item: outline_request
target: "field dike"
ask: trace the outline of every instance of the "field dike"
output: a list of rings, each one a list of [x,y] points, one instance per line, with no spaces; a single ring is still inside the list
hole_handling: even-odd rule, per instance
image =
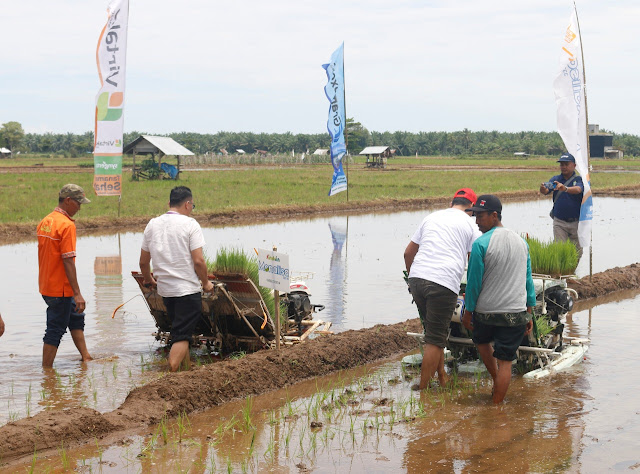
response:
[[[448,207],[451,197],[433,197],[431,198],[394,199],[382,199],[373,201],[339,202],[329,205],[286,205],[264,208],[259,207],[201,214],[196,213],[192,216],[204,227],[251,225],[277,221],[333,215],[353,215],[376,212],[397,212],[401,209],[406,211],[442,207]],[[98,217],[86,219],[81,216],[76,221],[77,232],[79,236],[113,234],[119,232],[142,232],[150,219],[157,216],[119,217]],[[0,245],[11,244],[29,240],[35,240],[35,230],[38,222],[17,222],[13,223],[0,223]],[[629,185],[617,187],[593,190],[594,196],[621,197],[640,197],[640,185]],[[550,199],[540,195],[537,190],[524,190],[494,193],[505,202],[520,202],[536,199]]]
[[[63,439],[67,447],[103,438],[107,435],[143,427],[160,422],[163,416],[173,417],[183,412],[190,413],[238,399],[271,391],[311,378],[359,366],[415,349],[417,345],[413,337],[407,336],[407,332],[420,331],[418,318],[391,325],[378,325],[371,328],[347,331],[330,337],[322,337],[276,351],[260,351],[236,360],[226,360],[179,373],[168,374],[160,379],[133,390],[118,409],[104,414],[86,407],[44,412],[0,427],[0,462],[6,462],[19,457],[59,446]]]

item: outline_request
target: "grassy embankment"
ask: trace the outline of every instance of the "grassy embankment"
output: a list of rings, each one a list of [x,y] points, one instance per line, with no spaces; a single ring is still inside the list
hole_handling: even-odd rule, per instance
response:
[[[328,165],[314,165],[300,168],[263,168],[216,171],[184,172],[179,181],[130,181],[130,172],[124,172],[121,217],[143,217],[156,215],[165,212],[170,189],[177,184],[188,186],[193,190],[197,215],[244,210],[266,211],[290,206],[307,207],[311,206],[328,208],[346,203],[346,192],[332,197],[327,197],[333,169]],[[459,187],[472,187],[478,194],[510,191],[537,190],[540,182],[548,180],[558,170],[555,161],[545,161],[547,169],[522,172],[502,172],[481,170],[424,170],[407,167],[395,168],[392,162],[385,171],[367,170],[361,165],[351,165],[349,172],[349,202],[355,203],[432,198],[447,198]],[[93,177],[91,173],[53,173],[41,172],[0,174],[0,197],[4,205],[0,208],[0,223],[37,222],[56,205],[56,196],[61,186],[71,181],[85,187],[93,202],[82,207],[79,219],[87,220],[101,216],[116,217],[118,208],[117,197],[92,197],[91,186]],[[635,173],[599,173],[592,176],[592,185],[595,189],[637,184],[640,180]],[[488,166],[493,160],[472,160],[476,165]],[[466,160],[455,160],[455,164],[463,164]],[[444,163],[439,160],[429,160],[430,163]],[[503,167],[509,167],[509,162],[501,162]],[[527,160],[514,160],[523,163],[532,163]],[[10,160],[15,163],[21,160]]]

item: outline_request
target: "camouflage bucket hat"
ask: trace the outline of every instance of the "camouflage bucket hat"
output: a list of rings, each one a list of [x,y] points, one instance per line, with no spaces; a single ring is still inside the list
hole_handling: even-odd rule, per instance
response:
[[[61,190],[59,194],[59,198],[62,199],[69,197],[81,204],[86,204],[92,202],[86,198],[83,188],[75,184],[66,184]]]

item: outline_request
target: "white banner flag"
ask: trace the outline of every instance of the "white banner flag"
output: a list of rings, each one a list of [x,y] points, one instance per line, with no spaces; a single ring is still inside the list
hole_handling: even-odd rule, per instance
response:
[[[586,248],[590,246],[591,227],[593,210],[592,197],[590,185],[586,103],[584,75],[583,71],[581,39],[579,33],[577,15],[574,8],[561,45],[559,70],[553,84],[557,107],[557,115],[558,129],[567,150],[575,157],[577,170],[582,178],[584,186],[584,191],[581,209],[578,233],[581,247]]]
[[[123,121],[128,15],[129,0],[112,0],[108,7],[108,20],[100,35],[97,48],[96,57],[101,86],[96,98],[95,121],[94,169],[94,189],[97,195],[121,195],[122,160],[123,140]]]

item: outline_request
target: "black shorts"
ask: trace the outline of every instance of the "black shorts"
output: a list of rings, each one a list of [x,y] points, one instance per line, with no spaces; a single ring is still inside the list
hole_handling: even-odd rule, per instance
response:
[[[493,355],[496,359],[506,361],[512,361],[516,359],[516,352],[522,341],[526,330],[526,324],[515,326],[496,326],[483,323],[474,318],[473,325],[473,334],[472,339],[475,344],[486,344],[494,341],[494,350]]]
[[[202,303],[200,292],[192,294],[178,297],[163,297],[163,301],[166,307],[169,318],[172,322],[171,335],[171,343],[187,340],[191,340],[197,323],[202,314]]]

